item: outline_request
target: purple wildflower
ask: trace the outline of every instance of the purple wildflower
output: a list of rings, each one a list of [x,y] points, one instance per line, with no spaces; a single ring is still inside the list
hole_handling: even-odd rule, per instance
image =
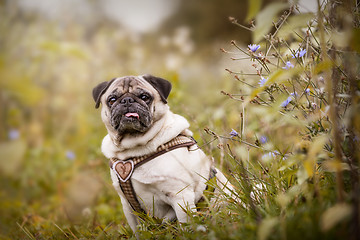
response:
[[[307,51],[305,49],[301,48],[299,50],[294,53],[296,54],[291,54],[292,56],[292,58],[300,58],[304,56]]]
[[[234,137],[238,136],[238,132],[233,129],[232,130],[230,133],[231,136]]]
[[[309,94],[310,92],[310,88],[307,88],[305,91],[306,94]]]
[[[261,77],[260,81],[259,82],[260,87],[264,86],[265,84],[268,79],[268,78]]]
[[[260,139],[259,139],[262,144],[265,144],[268,140],[266,136],[261,136]]]
[[[76,157],[75,153],[73,151],[69,150],[67,150],[66,153],[66,158],[69,160],[74,160]]]
[[[260,45],[253,44],[251,45],[252,44],[248,45],[248,47],[254,54],[260,47]]]
[[[273,152],[270,152],[263,154],[261,158],[262,161],[270,161],[270,160],[275,158],[276,156],[277,155]]]
[[[20,137],[20,133],[19,130],[15,129],[10,129],[8,133],[8,138],[11,140],[16,140]]]
[[[317,104],[313,102],[312,101],[311,106],[314,110],[315,109],[317,108]]]
[[[289,61],[287,61],[285,66],[281,68],[287,70],[291,68],[294,68],[294,65]]]
[[[290,95],[285,101],[281,103],[281,107],[285,107],[292,101],[292,97]]]
[[[289,95],[297,97],[298,95],[296,91],[292,93]]]

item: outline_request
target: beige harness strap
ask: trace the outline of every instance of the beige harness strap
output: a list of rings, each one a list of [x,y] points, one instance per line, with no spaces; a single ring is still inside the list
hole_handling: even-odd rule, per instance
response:
[[[116,174],[118,178],[119,184],[126,198],[134,211],[139,212],[146,212],[142,208],[139,201],[136,196],[136,194],[132,185],[131,177],[135,169],[139,166],[167,152],[178,148],[185,147],[189,147],[197,143],[192,137],[188,137],[183,135],[179,135],[170,141],[158,147],[157,151],[153,153],[143,156],[131,158],[124,160],[120,160],[116,158],[111,158],[109,163],[110,167]]]

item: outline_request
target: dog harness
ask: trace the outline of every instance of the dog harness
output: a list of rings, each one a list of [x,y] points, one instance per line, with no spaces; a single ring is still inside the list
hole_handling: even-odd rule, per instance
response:
[[[125,160],[120,160],[116,158],[111,158],[109,164],[111,169],[116,173],[119,183],[120,187],[126,198],[129,203],[135,212],[140,212],[146,213],[141,206],[139,201],[136,196],[131,180],[131,177],[135,169],[145,163],[165,153],[178,148],[185,147],[189,147],[196,144],[196,141],[192,137],[188,137],[183,135],[179,135],[170,141],[158,147],[156,152],[146,155],[137,157],[129,158]],[[210,175],[215,175],[216,172],[212,172],[215,170],[211,170]]]

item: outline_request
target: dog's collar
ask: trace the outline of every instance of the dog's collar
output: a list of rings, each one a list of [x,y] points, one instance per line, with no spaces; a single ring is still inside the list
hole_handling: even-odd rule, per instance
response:
[[[110,168],[115,172],[119,181],[119,184],[126,198],[134,211],[139,212],[144,212],[137,198],[131,181],[131,177],[135,169],[139,166],[165,153],[178,148],[185,147],[189,147],[196,144],[196,140],[191,137],[186,136],[182,135],[178,135],[178,136],[166,143],[162,145],[157,148],[156,152],[152,153],[142,156],[131,158],[125,160],[121,160],[116,158],[111,158],[109,164]]]

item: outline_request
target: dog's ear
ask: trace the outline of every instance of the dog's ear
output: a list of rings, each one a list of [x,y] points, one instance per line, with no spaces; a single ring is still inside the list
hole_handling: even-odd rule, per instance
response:
[[[167,103],[167,98],[171,92],[172,86],[170,82],[164,79],[150,75],[151,74],[147,74],[142,76],[145,80],[151,84],[158,92],[160,96],[162,101],[165,103]]]
[[[95,108],[98,108],[100,104],[100,101],[101,97],[109,87],[111,84],[116,78],[113,79],[109,81],[106,81],[99,84],[94,88],[92,92],[93,98],[95,102],[96,103]]]

